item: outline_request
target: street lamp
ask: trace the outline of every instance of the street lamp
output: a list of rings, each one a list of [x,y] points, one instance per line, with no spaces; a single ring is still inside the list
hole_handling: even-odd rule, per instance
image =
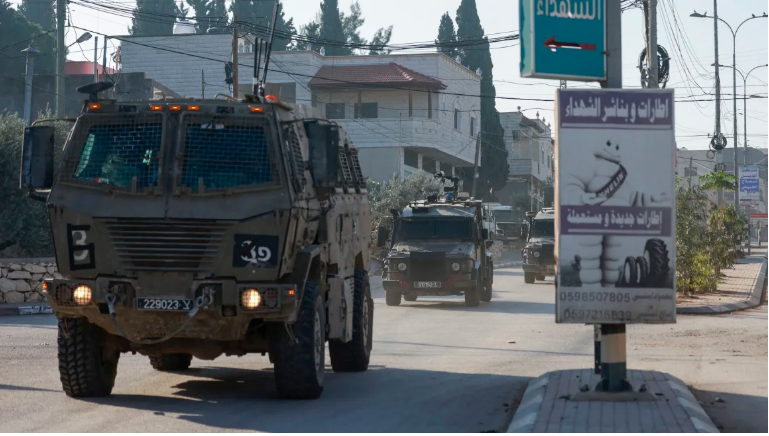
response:
[[[744,126],[743,130],[744,142],[743,165],[747,165],[746,159],[747,149],[747,129],[746,125],[747,121],[746,102],[748,97],[746,93],[747,91],[747,86],[746,82],[750,75],[753,71],[759,68],[765,67],[769,67],[769,64],[759,65],[753,68],[746,74],[744,74],[740,71],[734,65],[730,66],[713,63],[711,66],[718,66],[724,68],[731,68],[735,71],[740,74],[743,79],[743,108]],[[754,95],[749,96],[752,97],[758,97],[760,96]],[[734,97],[736,98],[736,94]]]
[[[735,115],[733,127],[734,129],[734,175],[737,181],[738,187],[735,193],[735,210],[739,211],[739,179],[737,163],[737,151],[738,147],[737,140],[738,135],[737,126],[737,101],[736,97],[737,93],[736,86],[736,72],[733,76],[733,111]],[[718,17],[711,17],[707,16],[707,13],[701,14],[695,11],[689,17],[702,18],[714,18],[723,23],[726,24],[733,36],[733,62],[734,70],[738,71],[736,67],[736,35],[742,25],[748,21],[759,18],[768,18],[766,11],[760,16],[753,15],[740,23],[736,30],[733,30],[731,26],[724,20]],[[717,58],[715,62],[719,62]]]
[[[90,32],[86,32],[79,37],[77,39],[75,42],[67,46],[67,48],[71,47],[72,45],[79,44],[86,41],[90,40],[92,38],[92,34]]]

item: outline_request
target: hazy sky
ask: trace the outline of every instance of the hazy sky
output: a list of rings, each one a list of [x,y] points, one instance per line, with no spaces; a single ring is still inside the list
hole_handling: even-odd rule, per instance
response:
[[[674,88],[677,99],[693,96],[698,99],[714,100],[714,44],[712,19],[689,18],[693,10],[713,14],[713,0],[659,0],[658,41],[672,56],[668,88]],[[448,11],[453,19],[461,0],[359,0],[365,21],[360,34],[369,41],[378,27],[394,25],[392,44],[435,40],[441,15]],[[552,98],[559,82],[539,79],[522,79],[519,74],[520,47],[509,42],[502,42],[492,45],[493,71],[498,96],[525,98]],[[715,130],[715,101],[702,101],[694,103],[676,103],[676,131],[678,146],[693,149],[707,148],[707,134]],[[644,46],[643,31],[643,13],[641,9],[632,9],[623,13],[623,87],[639,87],[638,57]],[[767,64],[767,19],[762,18],[749,21],[742,26],[737,36],[737,66],[744,73],[756,66]],[[518,0],[476,0],[481,22],[487,34],[518,31]],[[126,35],[130,18],[99,12],[70,3],[73,25],[113,35]],[[721,0],[718,15],[735,28],[746,18],[768,12],[766,0]],[[758,147],[767,147],[767,99],[748,100],[747,109],[748,144]],[[282,0],[286,15],[293,18],[297,27],[311,20],[319,10],[320,0]],[[553,120],[553,103],[497,99],[498,111],[515,111],[519,105],[529,117],[538,112],[548,120]],[[719,56],[722,64],[732,65],[732,36],[726,25],[719,23]],[[758,68],[748,78],[748,94],[767,95],[768,68]],[[722,100],[722,131],[729,136],[733,130],[732,100]],[[732,94],[732,69],[724,68],[721,75],[722,94]],[[72,46],[70,60],[84,60],[77,46]],[[87,41],[83,46],[87,58],[92,59],[93,41]],[[743,115],[738,115],[739,145],[743,142]],[[596,87],[597,83],[569,82],[568,87]],[[111,0],[123,6],[133,7],[135,0]],[[340,7],[347,11],[352,0],[340,0]],[[67,44],[75,41],[75,33],[68,29]],[[737,75],[738,95],[743,94],[742,79]],[[738,113],[742,113],[742,100],[738,104]],[[90,0],[106,3],[110,0]]]

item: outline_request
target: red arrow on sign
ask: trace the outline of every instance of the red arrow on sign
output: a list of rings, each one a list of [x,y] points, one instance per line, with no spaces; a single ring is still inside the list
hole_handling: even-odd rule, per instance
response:
[[[591,50],[595,50],[596,46],[593,44],[587,44],[566,42],[562,42],[556,41],[555,37],[553,36],[544,42],[544,45],[555,51],[556,48],[565,48],[574,49]]]

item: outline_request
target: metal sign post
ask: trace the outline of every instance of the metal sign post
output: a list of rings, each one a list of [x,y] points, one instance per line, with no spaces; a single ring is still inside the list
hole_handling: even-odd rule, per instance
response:
[[[537,0],[520,0],[520,38],[521,56],[520,71],[521,77],[557,79],[564,80],[601,81],[607,79],[607,28],[607,0],[591,0],[577,2]]]

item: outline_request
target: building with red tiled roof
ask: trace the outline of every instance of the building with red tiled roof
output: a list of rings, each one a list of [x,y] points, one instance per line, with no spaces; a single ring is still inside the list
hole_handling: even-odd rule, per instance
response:
[[[332,89],[357,88],[368,85],[373,89],[387,85],[408,88],[446,89],[446,85],[439,80],[419,73],[396,63],[391,62],[387,64],[336,66],[323,66],[308,83],[309,87],[316,88]]]

